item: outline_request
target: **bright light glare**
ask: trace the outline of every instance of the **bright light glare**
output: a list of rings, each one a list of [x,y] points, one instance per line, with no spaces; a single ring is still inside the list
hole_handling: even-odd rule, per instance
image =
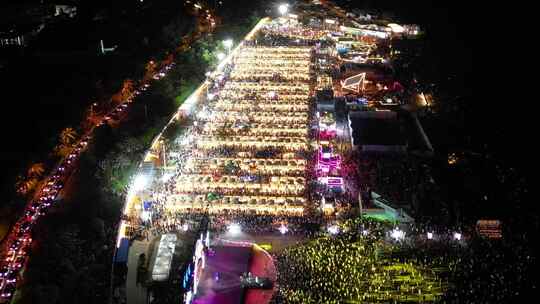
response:
[[[462,233],[455,232],[454,235],[454,239],[457,240],[461,240],[462,235],[460,234]]]
[[[404,238],[405,236],[405,232],[400,230],[401,229],[395,228],[391,233],[391,237],[395,239],[396,240],[400,240]]]
[[[182,141],[181,140],[181,145],[188,145],[193,139],[193,135],[189,135],[189,136],[184,137]]]
[[[162,182],[166,182],[173,176],[175,175],[172,173],[167,173],[163,175],[161,180]]]
[[[227,40],[223,40],[223,45],[228,48],[231,48],[233,44],[233,40],[231,39],[225,39]]]
[[[328,231],[330,234],[334,234],[334,235],[338,233],[339,233],[339,227],[337,225],[333,225],[333,226],[328,227]]]
[[[144,189],[149,181],[147,176],[140,174],[136,176],[136,177],[134,180],[133,185],[132,187],[134,191],[139,191]]]
[[[235,223],[233,223],[229,225],[228,228],[229,233],[234,234],[239,234],[241,232],[241,228],[239,224]]]
[[[363,230],[362,233],[364,236],[367,236],[369,232],[367,231],[369,230]]]
[[[427,234],[427,238],[429,239],[433,239],[433,233],[432,232],[428,232]]]
[[[282,224],[279,228],[280,233],[282,234],[286,234],[288,232],[288,228],[284,225]]]
[[[216,55],[219,61],[223,60],[224,59],[226,55],[223,53],[219,53]]]
[[[280,6],[279,4],[278,10],[281,15],[285,15],[288,11],[288,4],[281,4]]]

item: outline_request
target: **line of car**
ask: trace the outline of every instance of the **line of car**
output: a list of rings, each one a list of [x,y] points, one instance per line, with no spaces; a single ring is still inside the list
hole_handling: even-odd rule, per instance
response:
[[[54,171],[49,177],[41,190],[38,198],[27,205],[23,216],[14,226],[12,232],[8,237],[8,246],[4,261],[0,261],[1,265],[0,270],[0,300],[5,300],[10,298],[16,288],[17,277],[19,272],[23,267],[26,261],[26,257],[32,241],[31,233],[32,227],[40,216],[45,214],[47,208],[53,204],[57,199],[59,192],[63,189],[66,178],[74,167],[73,165],[83,149],[87,146],[91,136],[89,135],[83,138],[75,147],[72,151]]]
[[[92,137],[91,135],[86,135],[78,143],[71,152],[51,174],[48,178],[46,183],[41,190],[38,198],[32,201],[26,206],[23,217],[16,222],[6,240],[5,252],[0,255],[5,258],[0,261],[0,303],[8,303],[16,290],[18,277],[20,271],[26,263],[26,258],[32,242],[32,230],[33,226],[40,217],[46,213],[47,209],[57,201],[58,195],[63,188],[66,181],[75,167],[74,165],[81,153],[87,146]],[[121,115],[129,106],[133,99],[149,88],[150,84],[144,84],[134,91],[133,95],[124,102],[116,107],[99,122],[96,126],[100,126],[112,120],[119,120]],[[159,75],[158,79],[164,77],[166,72],[172,68],[173,63],[163,68],[157,75]],[[88,134],[93,133],[91,129]]]

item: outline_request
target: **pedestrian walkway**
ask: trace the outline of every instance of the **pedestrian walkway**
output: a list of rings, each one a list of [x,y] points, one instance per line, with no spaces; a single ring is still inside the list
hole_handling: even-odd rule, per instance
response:
[[[144,241],[140,241],[134,240],[130,247],[128,259],[128,271],[126,284],[127,294],[127,304],[147,304],[147,289],[142,285],[137,283],[137,270],[138,262],[140,254],[145,253],[148,258],[147,250],[151,242]]]

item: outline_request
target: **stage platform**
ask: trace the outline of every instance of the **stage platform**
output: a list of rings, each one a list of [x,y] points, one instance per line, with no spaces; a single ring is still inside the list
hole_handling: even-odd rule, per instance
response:
[[[243,304],[244,298],[244,290],[240,284],[240,274],[248,272],[252,253],[252,247],[228,246],[212,246],[211,252],[207,255],[206,266],[204,270],[198,287],[198,291],[193,302],[196,304]]]
[[[216,240],[216,244],[212,245],[210,250],[206,255],[206,266],[202,271],[201,279],[199,283],[195,297],[192,303],[197,304],[265,304],[269,303],[275,290],[275,286],[271,289],[246,289],[241,287],[240,280],[240,276],[244,273],[251,272],[252,275],[267,278],[275,284],[277,277],[276,268],[270,255],[258,246],[248,242],[238,242],[226,240]]]

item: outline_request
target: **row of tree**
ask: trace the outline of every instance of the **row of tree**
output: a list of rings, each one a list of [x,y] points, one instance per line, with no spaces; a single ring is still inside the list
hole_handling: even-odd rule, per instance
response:
[[[47,169],[47,165],[43,162],[31,163],[24,175],[19,175],[18,179],[15,186],[18,193],[25,197],[30,197],[34,192],[40,186],[44,180],[44,175]],[[78,134],[73,128],[69,127],[62,130],[59,136],[59,141],[53,150],[53,159],[56,160],[66,157],[73,150],[74,146],[78,139]]]

